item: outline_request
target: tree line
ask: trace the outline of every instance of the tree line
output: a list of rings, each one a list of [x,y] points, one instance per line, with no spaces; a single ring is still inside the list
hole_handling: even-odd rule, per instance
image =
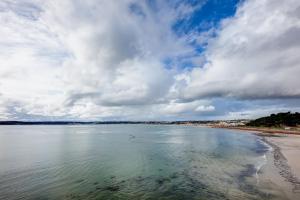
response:
[[[270,116],[259,118],[255,120],[251,121],[246,125],[251,126],[257,126],[276,127],[289,126],[293,127],[299,125],[300,125],[300,113],[296,112],[294,113],[288,112],[283,113],[271,114]]]

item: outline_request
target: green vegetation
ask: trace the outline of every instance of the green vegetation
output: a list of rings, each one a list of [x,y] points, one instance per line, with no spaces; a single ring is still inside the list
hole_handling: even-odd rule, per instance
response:
[[[281,127],[285,126],[294,127],[298,125],[300,125],[300,113],[296,112],[296,113],[287,112],[285,113],[271,114],[270,116],[266,117],[259,118],[255,120],[251,121],[246,125],[251,126],[262,127],[260,126],[269,127]]]

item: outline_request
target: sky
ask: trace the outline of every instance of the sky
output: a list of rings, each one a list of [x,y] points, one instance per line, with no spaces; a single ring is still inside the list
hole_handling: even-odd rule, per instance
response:
[[[26,120],[30,121],[49,120],[79,120],[83,121],[100,120],[199,120],[230,119],[251,119],[277,112],[300,111],[300,0],[294,0],[248,0],[80,0],[0,0],[0,120]]]

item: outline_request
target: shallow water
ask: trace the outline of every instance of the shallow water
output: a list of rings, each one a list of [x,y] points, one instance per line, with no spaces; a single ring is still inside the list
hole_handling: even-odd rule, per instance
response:
[[[258,136],[243,132],[229,130],[183,126],[155,125],[98,125],[64,126],[46,125],[42,126],[0,126],[0,199],[173,199],[273,199],[269,195],[259,190],[257,186],[257,166],[261,166],[262,158],[268,147],[263,144]]]

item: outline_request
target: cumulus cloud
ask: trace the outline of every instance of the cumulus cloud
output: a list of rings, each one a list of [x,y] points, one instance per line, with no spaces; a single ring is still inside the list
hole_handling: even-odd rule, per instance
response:
[[[51,120],[71,119],[90,120],[130,119],[134,120],[161,119],[188,119],[218,113],[221,106],[214,105],[213,98],[218,97],[244,98],[249,99],[283,97],[299,97],[300,93],[298,75],[300,71],[299,63],[300,41],[299,11],[300,5],[296,0],[288,0],[284,5],[274,0],[249,0],[240,5],[234,17],[222,21],[221,25],[205,32],[192,31],[188,34],[176,34],[173,29],[173,25],[180,20],[191,17],[205,2],[199,1],[197,5],[188,3],[190,1],[147,1],[129,0],[119,1],[97,0],[45,0],[2,0],[0,4],[0,85],[0,120],[10,119]],[[181,69],[179,58],[193,64],[190,70]],[[194,41],[206,49],[200,54],[192,44]],[[175,62],[165,64],[167,60],[175,60]]]
[[[233,97],[249,99],[266,98],[279,98],[300,97],[300,81],[299,77],[300,71],[300,58],[298,55],[300,51],[300,2],[296,0],[289,0],[284,3],[274,0],[250,0],[244,2],[238,9],[234,17],[224,20],[216,34],[216,38],[210,40],[206,50],[204,53],[207,63],[203,66],[195,68],[186,75],[186,81],[187,87],[183,88],[181,93],[184,99],[194,99],[206,97]]]
[[[178,19],[185,17],[196,8],[187,4],[168,4],[163,1],[158,1],[155,9],[142,1],[129,0],[117,2],[100,0],[78,1],[51,1],[29,0],[19,1],[5,0],[0,3],[0,24],[4,27],[0,31],[1,70],[0,70],[1,112],[7,114],[16,112],[7,109],[12,101],[19,112],[34,116],[93,118],[116,116],[130,115],[131,110],[135,110],[134,106],[141,105],[156,104],[168,101],[165,97],[174,81],[173,75],[177,72],[165,68],[162,62],[165,57],[181,56],[193,52],[193,48],[186,44],[185,38],[176,36],[172,31],[171,26]]]

